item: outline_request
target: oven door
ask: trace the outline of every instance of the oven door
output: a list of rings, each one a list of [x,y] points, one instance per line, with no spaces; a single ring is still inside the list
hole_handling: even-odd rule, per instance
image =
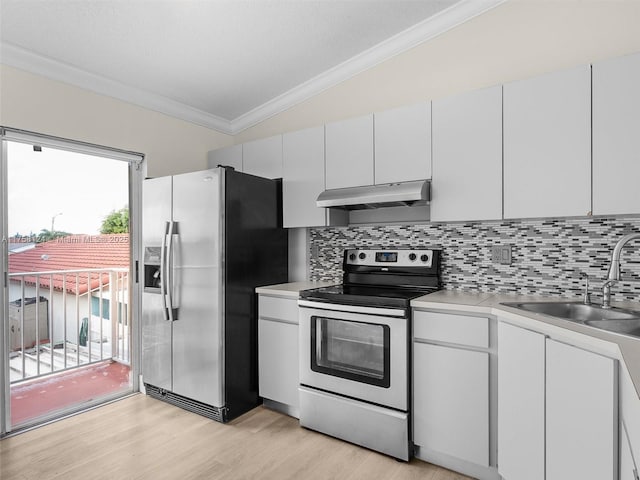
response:
[[[300,384],[403,411],[408,411],[408,322],[404,310],[346,306],[300,300]],[[341,311],[347,309],[355,311]]]

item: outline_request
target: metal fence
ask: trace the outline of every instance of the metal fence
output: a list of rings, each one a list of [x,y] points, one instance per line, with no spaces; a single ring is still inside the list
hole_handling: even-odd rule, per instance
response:
[[[129,292],[129,271],[123,268],[67,270],[9,273],[9,355],[10,379],[12,383],[111,359],[124,364],[130,365],[131,315]]]

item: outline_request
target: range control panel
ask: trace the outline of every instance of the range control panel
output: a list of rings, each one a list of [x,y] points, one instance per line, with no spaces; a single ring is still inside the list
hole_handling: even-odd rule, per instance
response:
[[[399,266],[403,267],[412,266],[431,267],[433,263],[434,251],[430,249],[410,250],[412,249],[390,250],[369,250],[353,249],[345,251],[345,262],[350,265],[375,266]]]

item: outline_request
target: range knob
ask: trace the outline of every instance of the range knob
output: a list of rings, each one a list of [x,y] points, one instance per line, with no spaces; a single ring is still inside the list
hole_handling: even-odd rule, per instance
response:
[[[409,256],[409,260],[414,261],[415,261],[417,257],[415,253],[410,253]]]
[[[358,255],[359,259],[364,260],[366,256],[367,255],[363,252],[362,252]]]
[[[429,256],[426,254],[422,254],[424,255],[420,255],[422,256],[420,257],[423,262],[427,262],[429,260]]]
[[[355,253],[351,253],[350,255],[349,253],[349,258],[352,262],[353,261],[357,258],[356,257]]]

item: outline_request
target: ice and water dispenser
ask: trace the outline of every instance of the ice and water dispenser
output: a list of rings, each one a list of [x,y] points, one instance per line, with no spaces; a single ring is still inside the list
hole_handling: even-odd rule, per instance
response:
[[[145,247],[144,254],[144,291],[152,293],[160,293],[161,282],[162,280],[161,275],[161,247]]]

